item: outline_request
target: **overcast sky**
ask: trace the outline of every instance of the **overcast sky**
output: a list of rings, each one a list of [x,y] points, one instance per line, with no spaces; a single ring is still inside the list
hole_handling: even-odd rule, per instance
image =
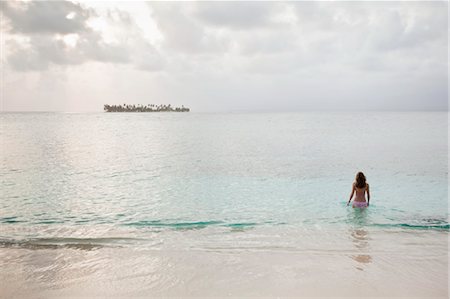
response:
[[[26,2],[7,2],[1,1],[1,110],[9,111],[101,111],[104,103],[159,104],[185,105],[196,111],[278,111],[333,110],[446,110],[448,106],[448,2],[64,2],[60,1]]]

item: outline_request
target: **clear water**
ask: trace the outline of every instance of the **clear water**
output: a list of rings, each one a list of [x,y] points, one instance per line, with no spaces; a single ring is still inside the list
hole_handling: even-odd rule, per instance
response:
[[[2,179],[1,224],[27,226],[50,225],[56,226],[99,225],[165,228],[220,226],[224,227],[265,226],[289,224],[299,226],[320,225],[346,225],[350,220],[345,205],[355,173],[360,170],[365,172],[371,185],[372,201],[367,226],[408,226],[420,228],[448,228],[447,189],[447,113],[364,113],[230,114],[110,114],[7,113],[1,115],[2,161],[0,174]]]
[[[448,125],[446,112],[354,112],[348,113],[209,114],[189,113],[117,113],[70,114],[56,113],[1,113],[1,150],[0,247],[7,251],[13,248],[48,250],[54,248],[78,249],[115,248],[169,250],[267,250],[271,251],[322,250],[329,245],[354,251],[354,246],[346,243],[360,229],[385,239],[388,233],[408,233],[407,244],[413,238],[448,234]],[[355,173],[360,170],[365,173],[371,188],[371,206],[365,210],[355,210],[346,205]],[[441,254],[446,251],[447,243],[439,241],[434,249]],[[347,232],[339,238],[335,232]],[[13,267],[13,262],[2,265]]]

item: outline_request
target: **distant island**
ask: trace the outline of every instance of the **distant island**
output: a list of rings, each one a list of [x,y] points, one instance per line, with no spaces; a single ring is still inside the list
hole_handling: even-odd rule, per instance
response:
[[[153,105],[155,104],[143,105],[140,104],[136,105],[129,105],[125,104],[121,105],[111,105],[105,104],[104,107],[104,111],[107,112],[188,112],[191,110],[188,108],[183,106],[181,107],[173,107],[169,104],[170,105]]]

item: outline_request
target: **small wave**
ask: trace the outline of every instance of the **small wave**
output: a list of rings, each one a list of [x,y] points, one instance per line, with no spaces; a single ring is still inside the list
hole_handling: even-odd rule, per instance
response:
[[[239,228],[245,228],[257,226],[263,223],[249,222],[237,222],[235,223],[231,222],[218,221],[214,220],[208,221],[183,222],[166,222],[158,220],[152,221],[145,221],[131,222],[124,225],[132,226],[155,227],[163,227],[177,229],[198,229],[205,228],[211,226],[216,226],[232,228],[234,229]]]
[[[27,221],[16,220],[10,219],[12,220],[3,220],[2,223],[12,224],[17,223],[22,223]]]
[[[450,230],[450,225],[449,223],[429,224],[426,223],[422,224],[400,223],[395,223],[391,224],[373,224],[372,226],[378,227],[393,228],[399,228],[418,229],[422,229],[427,230],[425,229],[434,230]]]
[[[38,249],[56,249],[65,248],[85,250],[91,250],[100,248],[105,247],[113,246],[117,246],[124,242],[127,243],[131,240],[137,240],[132,238],[37,238],[33,239],[18,240],[10,239],[0,239],[0,248],[12,248],[29,249],[33,250]]]
[[[17,216],[13,216],[9,217],[6,217],[0,218],[0,223],[5,223],[9,224],[25,222],[25,221],[20,220],[19,221]]]
[[[224,226],[234,228],[239,228],[252,227],[258,225],[258,223],[231,223],[223,225]]]
[[[179,229],[186,228],[200,228],[213,225],[217,225],[223,223],[222,221],[208,221],[186,222],[164,222],[159,220],[156,220],[152,221],[140,221],[128,223],[125,225],[134,226],[141,226],[156,227],[160,227],[181,228]]]
[[[64,223],[64,221],[54,220],[43,220],[35,222],[35,224],[60,224]]]
[[[399,224],[399,226],[404,227],[421,229],[438,229],[449,230],[450,228],[450,224],[446,224],[428,225],[422,225],[408,224],[404,223],[406,224]]]

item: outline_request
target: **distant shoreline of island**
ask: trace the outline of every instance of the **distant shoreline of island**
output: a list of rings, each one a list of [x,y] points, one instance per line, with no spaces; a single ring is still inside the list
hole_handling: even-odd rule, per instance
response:
[[[107,112],[190,112],[190,108],[184,107],[182,104],[182,107],[172,107],[171,104],[165,105],[153,105],[155,104],[141,105],[142,104],[134,105],[127,104],[119,105],[111,105],[105,104],[104,107],[104,111]]]

